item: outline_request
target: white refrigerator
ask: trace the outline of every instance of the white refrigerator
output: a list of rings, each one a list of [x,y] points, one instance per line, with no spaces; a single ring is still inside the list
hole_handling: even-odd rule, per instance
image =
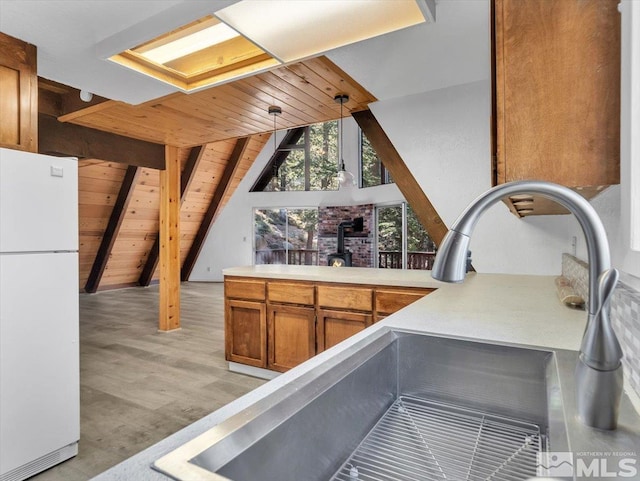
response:
[[[78,282],[78,168],[76,159],[53,157],[0,148],[0,481],[21,481],[77,454],[79,435],[79,329]]]

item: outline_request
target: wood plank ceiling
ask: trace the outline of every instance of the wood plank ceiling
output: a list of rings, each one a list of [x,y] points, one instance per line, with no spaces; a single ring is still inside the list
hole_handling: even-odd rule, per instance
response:
[[[279,105],[283,111],[277,120],[278,130],[338,119],[341,106],[332,100],[337,93],[348,93],[350,100],[345,106],[346,114],[365,109],[375,98],[327,58],[320,57],[190,94],[177,93],[137,106],[100,98],[84,105],[77,103],[78,90],[40,79],[40,112],[66,122],[147,142],[177,146],[184,177],[191,167],[194,171],[183,187],[180,238],[183,280],[188,277],[209,227],[231,196],[269,138],[273,127],[273,117],[267,113],[268,105]],[[156,278],[157,244],[159,221],[159,171],[140,161],[138,169],[111,159],[82,158],[79,163],[80,267],[80,288],[87,286],[89,291],[149,283]],[[233,170],[226,165],[239,153],[241,157]],[[122,191],[128,177],[131,187]],[[112,239],[106,239],[105,232],[115,235]],[[101,262],[99,252],[108,252]]]
[[[180,92],[135,106],[115,101],[109,101],[61,116],[59,120],[142,140],[181,147],[191,147],[224,140],[268,132],[273,129],[273,117],[268,114],[268,106],[275,105],[282,107],[282,114],[277,121],[278,129],[284,129],[337,119],[340,115],[340,105],[333,100],[337,93],[347,93],[350,99],[345,105],[345,114],[365,109],[375,98],[326,57],[319,57],[190,94]]]

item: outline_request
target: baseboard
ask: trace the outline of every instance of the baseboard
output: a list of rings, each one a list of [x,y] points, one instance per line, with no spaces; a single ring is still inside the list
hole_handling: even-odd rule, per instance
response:
[[[281,373],[266,369],[247,365],[239,363],[233,362],[228,362],[229,371],[247,375],[263,379],[270,380],[275,378],[281,374]]]

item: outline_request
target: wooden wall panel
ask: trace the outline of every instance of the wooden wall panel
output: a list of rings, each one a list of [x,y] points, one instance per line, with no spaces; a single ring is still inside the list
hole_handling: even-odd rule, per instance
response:
[[[106,227],[126,171],[126,165],[94,160],[80,160],[78,164],[79,214],[79,285],[84,287],[92,267]]]
[[[149,252],[155,240],[159,225],[159,170],[144,168],[140,173],[126,213],[120,229],[120,233],[114,245],[101,282],[100,289],[104,289],[111,286],[132,285],[136,284]]]

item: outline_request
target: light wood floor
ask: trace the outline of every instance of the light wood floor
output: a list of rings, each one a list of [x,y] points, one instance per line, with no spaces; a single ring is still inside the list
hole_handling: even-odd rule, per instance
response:
[[[32,478],[37,481],[67,481],[86,480],[136,453],[264,383],[265,381],[227,371],[224,355],[223,321],[224,311],[222,283],[183,283],[181,298],[182,330],[169,333],[157,333],[158,287],[127,289],[80,295],[80,331],[81,435],[78,456]]]

